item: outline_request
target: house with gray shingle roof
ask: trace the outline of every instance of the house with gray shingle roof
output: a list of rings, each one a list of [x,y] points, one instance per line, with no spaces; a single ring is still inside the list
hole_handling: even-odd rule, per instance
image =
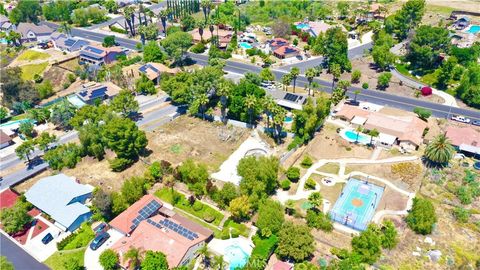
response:
[[[34,41],[42,42],[47,41],[50,39],[50,35],[55,31],[53,29],[45,25],[38,25],[31,23],[23,23],[23,22],[18,24],[17,29],[16,31],[20,33],[21,35],[21,41],[24,42],[36,42]]]
[[[28,190],[25,194],[26,200],[55,220],[56,224],[68,231],[74,231],[84,222],[89,220],[92,214],[89,208],[85,205],[85,201],[91,197],[94,188],[89,185],[84,185],[76,182],[73,178],[69,177],[64,174],[55,175],[43,178]]]
[[[0,13],[0,30],[3,31],[7,32],[13,30],[14,30],[14,25],[10,22],[9,18],[4,15],[1,15]]]

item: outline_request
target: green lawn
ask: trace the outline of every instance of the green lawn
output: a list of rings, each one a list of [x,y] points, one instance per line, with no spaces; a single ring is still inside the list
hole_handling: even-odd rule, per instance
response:
[[[42,59],[47,59],[51,56],[49,54],[32,50],[26,50],[28,51],[24,51],[21,55],[18,56],[17,60],[27,60],[32,61]]]
[[[162,200],[173,205],[178,208],[203,220],[207,216],[215,217],[211,223],[218,226],[224,217],[222,213],[207,205],[202,203],[198,200],[194,203],[199,207],[193,207],[185,196],[175,191],[172,192],[170,188],[163,188],[159,190],[154,194]],[[173,197],[173,193],[178,194],[178,201],[175,205],[173,202],[174,201]]]
[[[21,77],[25,80],[33,80],[34,75],[37,74],[42,75],[44,70],[45,70],[48,65],[48,62],[44,62],[44,63],[37,64],[33,64],[21,66],[22,73]]]
[[[64,251],[57,251],[44,262],[47,266],[54,270],[64,270],[66,266],[64,266],[67,261],[76,260],[78,261],[80,266],[84,266],[84,255],[86,248],[80,248],[80,249]]]
[[[248,238],[250,230],[249,229],[245,224],[237,223],[230,219],[228,219],[224,224],[223,230],[221,231],[215,230],[215,235],[214,233],[215,238],[223,239],[227,239],[230,238],[230,235],[234,238],[239,236],[240,235]]]
[[[74,234],[75,236],[67,243],[63,249],[64,250],[69,250],[76,249],[82,247],[86,247],[91,240],[95,237],[95,234],[91,227],[88,223],[83,223],[80,229]]]
[[[338,174],[340,167],[338,163],[326,163],[325,165],[321,166],[318,170],[318,171],[327,173],[332,174]]]

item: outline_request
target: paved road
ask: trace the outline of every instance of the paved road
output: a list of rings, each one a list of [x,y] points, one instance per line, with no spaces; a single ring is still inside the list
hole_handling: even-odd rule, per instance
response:
[[[49,268],[45,265],[39,262],[5,236],[2,234],[0,234],[0,254],[7,257],[9,261],[13,263],[15,270],[48,270]]]

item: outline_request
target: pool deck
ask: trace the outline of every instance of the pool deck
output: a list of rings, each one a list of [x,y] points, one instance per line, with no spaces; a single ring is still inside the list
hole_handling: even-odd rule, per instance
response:
[[[220,255],[224,256],[226,251],[228,247],[233,246],[235,245],[240,247],[248,256],[250,256],[252,252],[254,246],[251,240],[248,239],[241,236],[237,238],[232,238],[224,240],[214,238],[208,244],[208,248],[213,252]],[[228,258],[225,257],[225,259],[229,264]]]

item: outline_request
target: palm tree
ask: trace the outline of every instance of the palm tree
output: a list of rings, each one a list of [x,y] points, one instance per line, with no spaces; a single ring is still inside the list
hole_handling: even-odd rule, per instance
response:
[[[206,105],[208,104],[209,100],[207,94],[201,94],[198,98],[199,105],[202,115],[202,119],[205,120],[205,115]]]
[[[164,9],[159,12],[158,16],[160,19],[164,30],[165,36],[167,35],[166,28],[167,19],[171,12],[171,10],[169,9]]]
[[[447,164],[452,158],[455,151],[449,140],[444,133],[434,138],[427,146],[424,154],[427,159],[434,163],[441,164]]]
[[[200,5],[200,6],[202,9],[204,14],[205,22],[206,23],[208,19],[208,16],[210,12],[211,4],[211,0],[201,0]]]
[[[282,83],[284,87],[284,90],[286,90],[286,92],[288,87],[291,83],[292,79],[291,74],[285,74],[282,78]]]
[[[210,23],[209,28],[209,30],[211,34],[211,42],[213,46],[215,43],[214,35],[213,34],[214,28],[214,24],[212,23]]]
[[[69,22],[62,22],[61,26],[60,26],[59,30],[63,32],[68,36],[70,37],[71,35],[71,28],[70,24],[67,23]]]
[[[209,261],[210,253],[206,244],[205,244],[197,250],[197,254],[202,257],[202,262],[206,267],[209,263]]]
[[[203,40],[204,28],[206,27],[206,23],[203,21],[199,21],[197,24],[200,37],[201,37],[201,41],[203,44]]]
[[[320,86],[317,82],[313,82],[311,85],[311,87],[313,91],[312,90],[313,96],[314,97],[315,95],[315,89],[319,88]]]
[[[224,270],[226,266],[226,263],[223,257],[224,256],[217,255],[219,256],[214,256],[213,261],[213,265],[214,269],[219,270]]]
[[[123,13],[126,22],[130,31],[131,36],[135,36],[134,23],[134,16],[135,10],[133,6],[128,6],[124,8]]]
[[[273,112],[275,109],[277,105],[274,99],[269,95],[270,96],[266,96],[263,100],[263,104],[264,110],[267,116],[267,128],[270,129],[270,118],[273,117]]]
[[[308,86],[309,90],[308,91],[308,96],[310,96],[311,86],[313,80],[317,73],[315,69],[313,68],[308,68],[305,73],[305,75],[308,81]]]
[[[359,135],[363,130],[364,129],[360,126],[359,125],[356,129],[357,134],[356,139],[355,143],[356,142],[357,144],[359,137]]]
[[[129,269],[136,269],[140,266],[141,260],[142,255],[140,250],[134,247],[129,247],[131,248],[127,251],[123,257],[123,259],[124,263],[128,261],[130,261],[129,265]]]
[[[252,127],[253,129],[253,116],[255,108],[257,105],[257,98],[253,95],[247,95],[247,97],[245,99],[245,106],[248,110],[249,115],[250,119],[250,124]]]
[[[374,137],[378,137],[379,135],[379,131],[377,129],[373,129],[369,131],[369,134],[371,137],[370,145],[373,145],[373,139]]]
[[[220,98],[221,113],[222,117],[222,121],[225,125],[226,123],[226,109],[228,105],[228,98],[230,94],[231,88],[232,90],[232,85],[229,81],[225,80],[221,80],[218,84],[218,88],[216,90],[216,94],[221,97]]]
[[[354,97],[354,101],[356,104],[357,99],[357,95],[361,93],[361,91],[360,90],[356,90],[353,92],[355,96]]]
[[[278,144],[280,143],[281,135],[283,128],[285,118],[286,114],[286,110],[279,106],[276,106],[273,112],[274,113],[273,122],[274,127],[275,131],[275,135],[274,136],[277,143]]]
[[[334,89],[335,81],[340,77],[341,73],[341,68],[339,64],[333,63],[330,68],[330,73],[331,73],[333,77],[332,84],[332,90]]]
[[[291,77],[293,81],[294,86],[293,87],[293,93],[295,93],[296,80],[298,76],[300,73],[300,71],[298,67],[292,67],[290,73]]]

